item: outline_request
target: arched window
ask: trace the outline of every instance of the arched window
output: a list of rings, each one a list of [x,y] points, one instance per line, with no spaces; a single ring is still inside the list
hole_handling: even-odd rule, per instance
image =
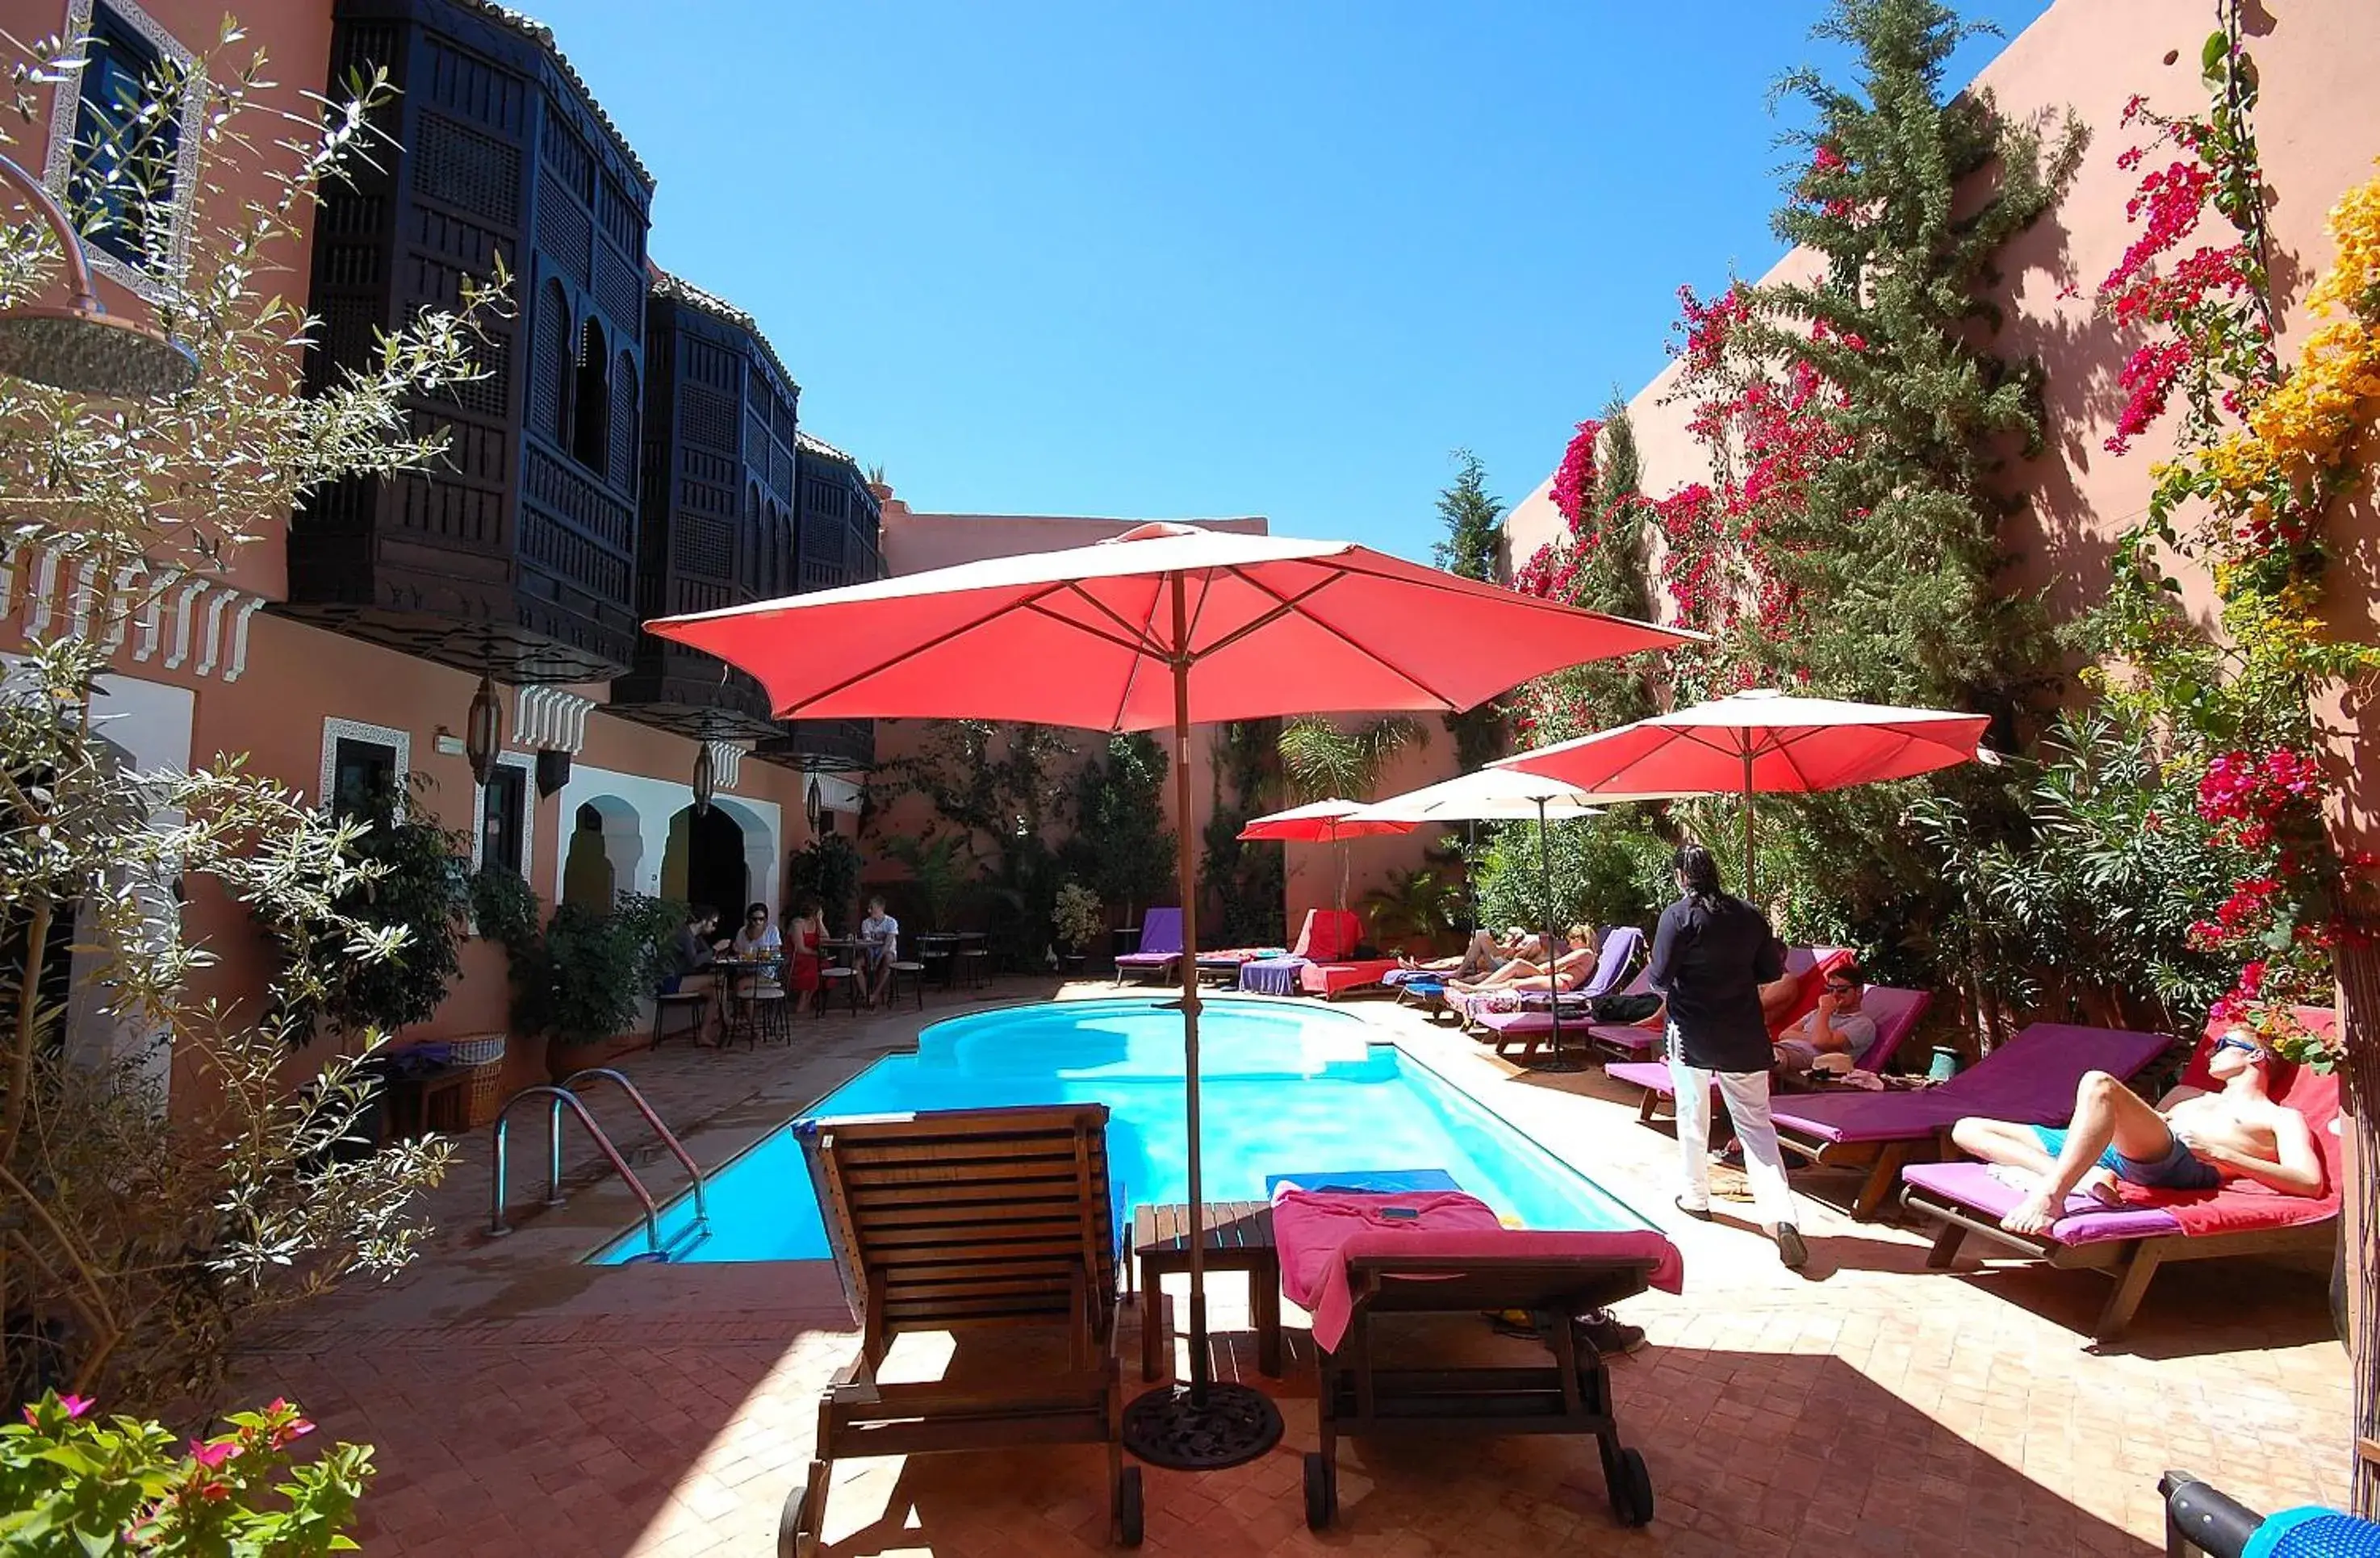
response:
[[[565,427],[574,367],[571,347],[571,315],[567,298],[559,282],[550,282],[540,294],[538,316],[533,324],[535,371],[532,376],[529,413],[532,429],[560,443]]]
[[[785,596],[793,591],[791,534],[788,515],[783,506],[771,505],[771,549],[773,561],[771,594],[772,598]]]
[[[624,351],[618,354],[612,381],[613,394],[611,438],[612,476],[614,485],[630,493],[638,491],[638,468],[641,452],[638,445],[638,425],[641,402],[638,378],[632,355]]]
[[[606,472],[610,432],[611,399],[607,376],[609,355],[601,325],[591,318],[586,321],[578,344],[571,400],[571,453],[580,464],[599,473]]]

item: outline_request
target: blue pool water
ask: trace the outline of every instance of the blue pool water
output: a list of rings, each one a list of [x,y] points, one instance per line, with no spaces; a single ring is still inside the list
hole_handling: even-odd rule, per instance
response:
[[[1463,1189],[1527,1228],[1563,1229],[1648,1226],[1632,1209],[1390,1045],[1369,1043],[1376,1031],[1350,1014],[1313,1005],[1222,999],[1205,1005],[1201,1023],[1205,1195],[1211,1201],[1263,1199],[1268,1176],[1440,1168]],[[1111,1175],[1119,1206],[1187,1200],[1181,1015],[1151,999],[1048,1004],[968,1015],[925,1029],[917,1052],[882,1058],[812,1107],[816,1117],[1093,1101],[1109,1105]],[[830,1258],[809,1175],[789,1121],[708,1179],[710,1235],[678,1250],[694,1214],[689,1197],[665,1207],[661,1229],[676,1260],[716,1262]],[[596,1263],[620,1263],[646,1249],[641,1223],[590,1257]]]

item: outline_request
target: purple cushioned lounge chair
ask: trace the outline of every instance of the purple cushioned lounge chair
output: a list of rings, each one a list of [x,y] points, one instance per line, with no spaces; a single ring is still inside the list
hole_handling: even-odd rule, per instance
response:
[[[1876,1024],[1876,1037],[1854,1059],[1859,1069],[1874,1072],[1883,1071],[1930,1006],[1929,993],[1884,986],[1868,986],[1864,994],[1860,1009]],[[1665,1102],[1673,1103],[1675,1092],[1667,1061],[1613,1062],[1606,1067],[1607,1076],[1645,1089],[1640,1105],[1640,1121],[1651,1123]]]
[[[1783,1095],[1773,1109],[1779,1141],[1789,1150],[1817,1165],[1867,1165],[1871,1171],[1852,1209],[1860,1219],[1871,1218],[1893,1188],[1903,1166],[1926,1153],[1937,1156],[1951,1124],[1972,1115],[2023,1124],[2058,1125],[2070,1117],[2080,1079],[2088,1071],[2102,1070],[2127,1081],[2148,1067],[2176,1044],[2169,1035],[2055,1023],[2034,1023],[1970,1069],[1941,1086],[1925,1090]]]
[[[1475,1035],[1493,1043],[1498,1057],[1524,1063],[1551,1056],[1554,1034],[1553,998],[1544,992],[1514,992],[1515,1009],[1488,1010],[1482,996],[1461,997],[1450,990],[1449,1003],[1482,1033]],[[1643,955],[1645,941],[1641,929],[1621,926],[1606,934],[1599,949],[1597,966],[1584,986],[1560,996],[1563,1034],[1583,1034],[1589,1021],[1585,1004],[1597,996],[1611,993]]]
[[[1593,1047],[1620,1061],[1658,1061],[1665,1041],[1666,1024],[1646,1027],[1640,1023],[1594,1024],[1587,1036]],[[1784,972],[1789,974],[1806,974],[1825,959],[1849,956],[1842,949],[1828,948],[1793,947],[1787,948]],[[1644,974],[1621,994],[1653,994]]]
[[[1147,973],[1160,979],[1174,970],[1184,951],[1182,912],[1179,907],[1149,908],[1145,914],[1137,950],[1116,958],[1116,983],[1123,984],[1127,974]]]

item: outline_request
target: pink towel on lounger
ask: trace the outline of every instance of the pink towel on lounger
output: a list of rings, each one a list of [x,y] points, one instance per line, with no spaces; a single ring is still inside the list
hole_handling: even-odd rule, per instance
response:
[[[1285,1295],[1313,1316],[1313,1335],[1325,1351],[1336,1350],[1352,1319],[1354,1298],[1346,1272],[1349,1258],[1408,1251],[1435,1258],[1521,1257],[1593,1261],[1653,1259],[1652,1285],[1675,1294],[1682,1287],[1682,1262],[1674,1245],[1657,1230],[1592,1231],[1528,1231],[1507,1228],[1484,1202],[1458,1190],[1368,1194],[1308,1191],[1284,1186],[1274,1198],[1273,1226]],[[1382,1208],[1413,1209],[1413,1218],[1383,1216]]]

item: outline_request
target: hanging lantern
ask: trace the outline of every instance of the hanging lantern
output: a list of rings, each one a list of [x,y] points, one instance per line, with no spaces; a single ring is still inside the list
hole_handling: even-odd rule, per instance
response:
[[[811,777],[808,787],[806,798],[806,814],[810,832],[813,837],[820,836],[825,809],[821,788],[816,777]]]
[[[492,779],[503,736],[503,714],[491,675],[484,674],[468,708],[466,731],[466,754],[476,782],[484,787]]]
[[[692,780],[693,813],[696,817],[708,816],[715,791],[715,760],[710,741],[698,741]]]

